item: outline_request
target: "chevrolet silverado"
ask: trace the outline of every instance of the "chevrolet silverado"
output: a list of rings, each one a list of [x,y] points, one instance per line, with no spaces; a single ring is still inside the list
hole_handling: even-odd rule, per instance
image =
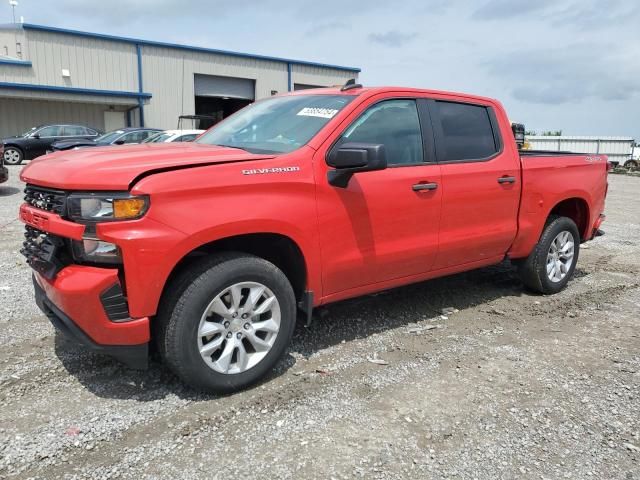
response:
[[[207,391],[230,392],[252,385],[267,374],[287,349],[298,316],[309,322],[313,308],[333,302],[510,260],[518,266],[523,283],[533,291],[551,295],[564,288],[575,270],[581,244],[600,234],[607,188],[607,157],[600,155],[519,152],[505,111],[497,100],[472,95],[406,88],[365,88],[352,82],[343,87],[308,90],[259,100],[212,128],[193,143],[151,144],[57,152],[33,161],[20,173],[27,186],[20,216],[26,227],[23,252],[32,268],[37,304],[59,329],[84,344],[140,368],[146,365],[150,344],[155,346],[164,362],[186,383]]]

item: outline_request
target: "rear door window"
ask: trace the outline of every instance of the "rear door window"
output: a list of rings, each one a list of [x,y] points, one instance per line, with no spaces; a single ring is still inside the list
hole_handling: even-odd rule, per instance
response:
[[[485,106],[462,103],[458,103],[442,101],[434,101],[436,121],[440,122],[440,132],[437,136],[437,155],[439,161],[469,161],[489,158],[499,151],[499,145],[493,128],[489,109]]]
[[[86,130],[84,127],[78,126],[64,126],[63,135],[64,136],[82,136],[86,135]]]

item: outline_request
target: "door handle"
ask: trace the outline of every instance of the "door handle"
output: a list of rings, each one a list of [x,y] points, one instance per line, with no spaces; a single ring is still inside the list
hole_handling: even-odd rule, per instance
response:
[[[413,185],[412,188],[413,191],[421,191],[425,190],[432,191],[437,189],[439,184],[435,183],[419,183]]]
[[[502,184],[506,184],[507,183],[512,184],[516,182],[516,178],[513,176],[502,176],[497,179],[498,183]]]

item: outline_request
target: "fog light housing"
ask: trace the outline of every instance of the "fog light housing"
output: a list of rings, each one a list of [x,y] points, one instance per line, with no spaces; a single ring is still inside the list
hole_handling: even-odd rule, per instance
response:
[[[74,260],[85,262],[112,264],[121,264],[122,260],[121,251],[117,245],[99,240],[93,239],[84,239],[81,241],[73,241],[72,248]]]

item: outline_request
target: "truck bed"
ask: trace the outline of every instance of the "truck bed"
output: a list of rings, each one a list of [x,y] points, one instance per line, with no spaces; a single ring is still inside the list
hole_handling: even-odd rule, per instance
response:
[[[591,239],[594,233],[593,228],[604,208],[604,201],[607,189],[607,156],[602,155],[567,152],[559,152],[523,150],[520,154],[522,182],[521,204],[518,220],[518,233],[509,253],[511,258],[520,258],[529,254],[539,237],[549,213],[562,202],[561,208],[569,210],[578,210],[583,219],[578,226],[582,242]]]

